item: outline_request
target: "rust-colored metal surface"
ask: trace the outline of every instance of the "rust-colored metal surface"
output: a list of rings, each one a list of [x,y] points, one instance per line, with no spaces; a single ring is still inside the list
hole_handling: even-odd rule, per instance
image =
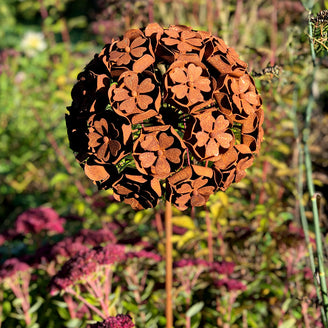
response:
[[[247,71],[247,64],[241,60],[235,51],[227,46],[223,40],[207,32],[194,30],[186,26],[174,25],[164,29],[154,22],[143,29],[132,29],[103,48],[78,76],[78,81],[72,89],[72,103],[66,115],[67,128],[70,145],[85,173],[100,189],[113,188],[115,200],[124,201],[137,210],[156,206],[161,197],[166,198],[180,210],[184,210],[191,206],[203,206],[211,194],[219,190],[226,190],[231,183],[240,181],[246,174],[245,170],[251,165],[260,148],[263,137],[263,115],[262,102],[252,78]]]

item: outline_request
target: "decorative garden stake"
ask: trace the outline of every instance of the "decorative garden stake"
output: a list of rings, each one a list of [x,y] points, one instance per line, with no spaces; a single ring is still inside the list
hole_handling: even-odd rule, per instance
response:
[[[132,29],[103,48],[78,76],[78,81],[72,91],[72,105],[67,109],[66,122],[70,146],[87,176],[101,189],[113,188],[115,199],[129,204],[136,210],[155,207],[161,197],[166,200],[167,282],[168,303],[170,298],[172,272],[171,243],[171,203],[181,211],[193,206],[204,206],[210,195],[219,190],[226,190],[231,183],[240,181],[245,175],[245,170],[252,164],[254,155],[258,153],[263,135],[263,115],[262,102],[251,77],[246,70],[247,64],[241,60],[233,49],[228,47],[221,39],[203,31],[195,31],[186,26],[174,25],[166,29],[153,22],[143,29]],[[172,304],[167,304],[167,327],[172,328]]]

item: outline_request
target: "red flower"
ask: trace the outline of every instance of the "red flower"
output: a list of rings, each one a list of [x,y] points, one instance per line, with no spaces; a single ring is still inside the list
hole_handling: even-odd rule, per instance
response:
[[[52,295],[60,291],[60,290],[64,290],[74,284],[79,283],[81,279],[97,271],[98,266],[109,265],[121,261],[124,257],[124,253],[125,249],[124,246],[118,245],[109,244],[103,247],[96,247],[92,249],[88,250],[81,250],[74,256],[66,262],[64,264],[61,269],[52,279],[50,283],[50,292]]]
[[[26,263],[22,261],[17,258],[10,258],[1,264],[0,269],[0,281],[14,276],[18,273],[28,271],[31,267]]]

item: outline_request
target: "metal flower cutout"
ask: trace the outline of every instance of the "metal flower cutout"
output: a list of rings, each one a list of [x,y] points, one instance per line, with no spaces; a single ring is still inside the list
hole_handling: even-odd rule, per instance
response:
[[[151,73],[140,76],[136,73],[132,71],[127,71],[121,74],[117,84],[113,84],[109,90],[109,97],[112,108],[118,113],[129,118],[130,118],[132,124],[140,123],[147,119],[157,115],[160,107],[161,98],[160,89],[156,82],[155,76]]]
[[[189,27],[183,26],[172,26],[168,29],[164,30],[164,35],[162,39],[162,43],[168,48],[176,48],[175,51],[182,53],[193,52],[191,51],[195,50],[199,51],[202,46],[202,39],[200,34],[193,30]]]
[[[162,194],[162,188],[159,180],[149,175],[145,175],[141,174],[138,170],[131,168],[126,168],[120,179],[112,185],[114,192],[114,198],[119,201],[123,200],[133,208],[139,210],[156,206],[158,202],[159,198]]]
[[[179,108],[184,108],[188,111],[190,111],[197,105],[204,107],[207,101],[212,98],[213,90],[213,84],[210,78],[209,73],[204,65],[200,63],[197,66],[194,62],[189,63],[181,60],[173,63],[169,68],[165,76],[164,82],[166,94],[165,95],[165,101]]]
[[[140,137],[135,141],[133,154],[138,170],[146,174],[150,174],[159,179],[164,179],[182,167],[183,163],[183,159],[186,151],[186,147],[177,132],[170,126],[165,125],[163,126],[159,126],[144,128],[141,133]]]
[[[175,206],[180,210],[184,210],[191,206],[201,206],[205,204],[209,197],[218,188],[216,181],[214,172],[211,168],[195,165],[191,165],[174,174],[174,175],[168,178],[168,197]]]
[[[187,127],[184,137],[184,140],[189,147],[195,157],[200,161],[205,160],[215,161],[219,160],[226,151],[234,145],[234,135],[231,129],[231,125],[228,119],[218,110],[215,108],[209,108],[198,114],[192,116],[189,121]]]
[[[131,140],[131,126],[129,120],[111,111],[105,111],[102,113],[96,114],[91,116],[88,121],[89,125],[89,132],[87,136],[89,140],[88,144],[89,152],[97,158],[100,162],[116,164],[121,159],[128,153]]]
[[[228,47],[223,40],[207,32],[194,30],[190,27],[178,25],[163,28],[155,22],[142,29],[131,29],[120,38],[106,45],[100,53],[96,55],[78,76],[78,81],[72,89],[72,104],[67,108],[66,121],[70,146],[88,178],[101,189],[113,189],[115,200],[128,203],[137,210],[156,206],[160,198],[166,198],[182,211],[191,206],[203,206],[214,191],[227,189],[231,183],[240,181],[246,174],[245,170],[251,165],[260,148],[263,137],[263,115],[262,101],[252,78],[247,72],[247,64],[240,59],[234,49]]]

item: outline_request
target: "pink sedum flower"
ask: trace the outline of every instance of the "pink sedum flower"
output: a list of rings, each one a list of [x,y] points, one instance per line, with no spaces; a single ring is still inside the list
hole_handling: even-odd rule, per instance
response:
[[[115,317],[109,317],[102,322],[98,322],[89,326],[89,328],[131,328],[135,327],[134,322],[133,324],[131,317],[128,315],[124,315],[120,314]]]
[[[0,267],[0,281],[6,279],[4,278],[8,278],[13,277],[17,273],[26,271],[30,269],[30,267],[27,263],[23,262],[17,258],[10,258],[5,261]]]
[[[58,291],[64,290],[88,276],[97,271],[100,265],[101,266],[113,264],[123,260],[125,256],[125,247],[121,245],[109,244],[103,247],[98,246],[91,249],[79,251],[76,255],[63,264],[61,269],[52,279],[50,283],[50,294],[55,295]]]
[[[56,211],[51,208],[43,207],[37,207],[39,208],[30,209],[24,212],[18,216],[15,224],[15,228],[17,233],[25,234],[30,233],[35,234],[39,233],[44,230],[45,231],[60,233],[64,233],[64,229],[63,225],[65,224],[65,219],[60,217],[59,216]]]

